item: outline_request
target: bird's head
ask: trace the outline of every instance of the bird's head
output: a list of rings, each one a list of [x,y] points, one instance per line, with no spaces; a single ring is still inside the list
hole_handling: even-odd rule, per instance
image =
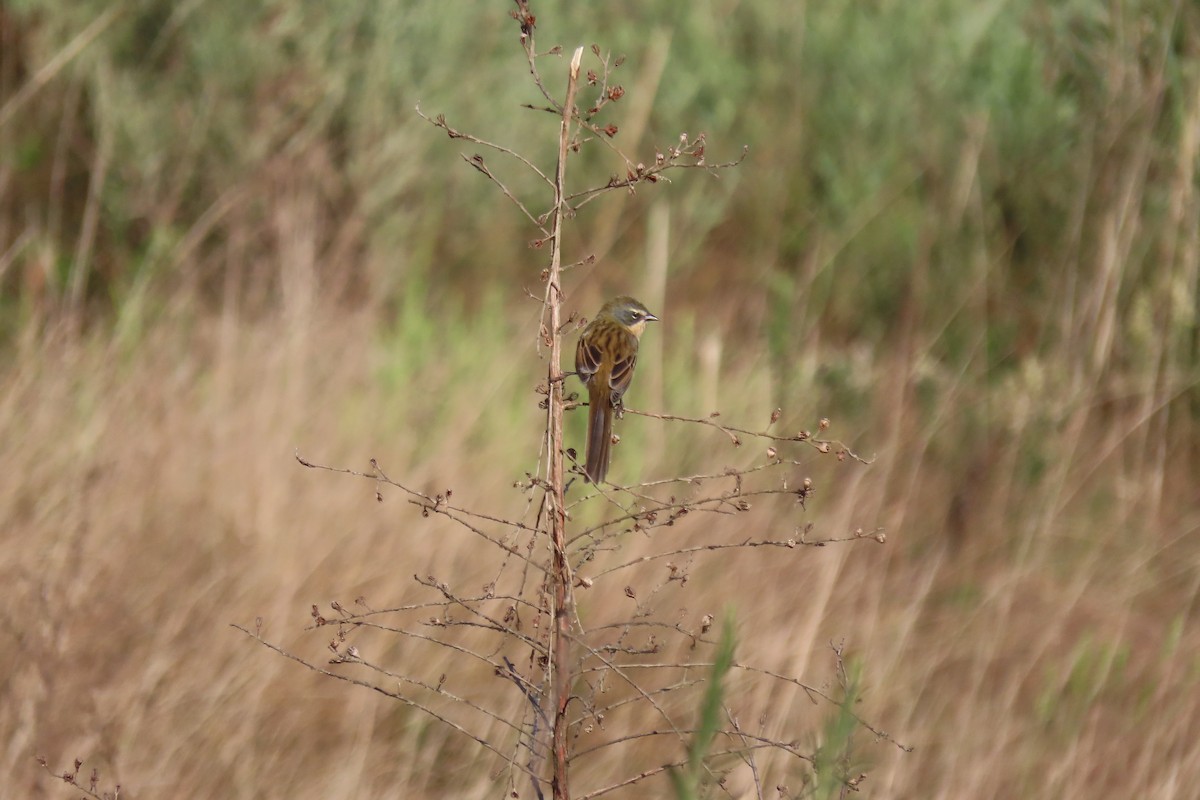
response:
[[[601,315],[608,314],[614,319],[633,333],[636,337],[640,337],[644,330],[647,322],[660,320],[657,316],[650,312],[640,301],[628,296],[619,296],[609,301],[601,310]]]

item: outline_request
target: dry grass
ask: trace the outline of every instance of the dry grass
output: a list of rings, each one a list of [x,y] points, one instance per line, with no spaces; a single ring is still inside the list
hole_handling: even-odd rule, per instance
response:
[[[705,517],[622,542],[621,558],[707,537],[783,536],[810,519],[826,537],[882,525],[889,541],[698,557],[689,583],[656,594],[659,613],[693,621],[733,603],[740,625],[738,660],[831,686],[831,639],[864,667],[863,716],[915,749],[909,755],[859,729],[852,756],[867,769],[865,796],[952,798],[1195,797],[1200,779],[1200,517],[1197,376],[1197,15],[1187,3],[1163,3],[1156,13],[1035,3],[983,25],[967,2],[928,46],[942,9],[890,3],[860,13],[821,4],[781,27],[776,3],[740,3],[761,16],[776,50],[747,35],[755,59],[720,44],[753,14],[733,15],[714,40],[680,27],[670,47],[688,104],[667,92],[658,101],[669,140],[720,100],[761,154],[720,191],[689,186],[673,223],[660,206],[643,235],[644,195],[574,229],[581,248],[609,256],[570,277],[571,300],[586,313],[600,293],[648,285],[669,304],[660,340],[648,340],[631,403],[760,426],[778,401],[789,431],[831,416],[835,434],[878,459],[870,468],[810,457],[817,492],[806,513],[765,502],[754,521]],[[429,599],[414,573],[477,589],[496,575],[478,539],[361,480],[301,468],[292,455],[363,469],[374,456],[397,481],[512,517],[528,511],[513,482],[534,469],[541,437],[533,307],[519,291],[541,269],[501,214],[447,166],[456,158],[406,111],[420,98],[459,114],[495,115],[516,83],[486,58],[465,84],[460,59],[499,29],[446,20],[442,4],[392,4],[387,13],[402,42],[379,36],[366,63],[316,45],[298,65],[286,14],[265,30],[235,13],[196,15],[176,54],[205,84],[212,108],[237,109],[232,121],[194,119],[195,87],[128,63],[128,75],[82,63],[78,76],[29,102],[29,140],[4,127],[0,162],[22,165],[0,202],[0,456],[0,576],[7,590],[0,647],[4,795],[68,797],[33,761],[42,754],[59,770],[79,756],[134,797],[498,797],[504,763],[417,711],[322,678],[266,651],[228,626],[262,619],[264,636],[319,663],[330,630],[308,631],[310,605],[364,598],[376,608]],[[627,417],[613,477],[656,477],[763,457],[752,445],[733,451],[719,432]],[[518,717],[521,702],[508,683],[433,648],[376,634],[354,640],[365,656]],[[834,709],[740,675],[727,698],[745,727],[816,748]],[[641,740],[573,770],[577,793],[681,754],[675,739]],[[663,575],[655,563],[586,591],[580,606],[590,620],[620,619]],[[64,46],[30,22],[31,39],[0,62],[9,88]],[[356,49],[363,11],[336,5],[311,39]],[[86,308],[99,322],[81,337],[42,335],[46,320]],[[764,786],[802,791],[799,764],[765,761]],[[414,89],[411,74],[442,63],[455,69]],[[644,238],[659,256],[649,279],[636,266]],[[458,716],[500,741],[512,733],[469,713]],[[472,287],[471,311],[431,307]],[[731,796],[751,796],[746,774],[731,776]],[[628,33],[643,47],[646,22],[632,16]],[[621,735],[618,713],[594,737]],[[332,116],[317,111],[355,85]],[[742,141],[728,125],[713,141]],[[413,64],[384,71],[401,53]]]
[[[250,325],[220,318],[160,328],[128,352],[104,338],[26,346],[0,374],[0,431],[7,477],[0,486],[5,603],[3,761],[11,792],[25,796],[66,796],[33,763],[42,754],[57,768],[80,756],[138,796],[245,797],[492,796],[499,764],[457,735],[378,696],[337,685],[264,651],[227,626],[263,618],[265,635],[321,661],[325,634],[304,631],[310,604],[365,596],[376,608],[422,598],[414,572],[475,587],[488,579],[490,562],[470,535],[422,517],[394,495],[377,505],[370,483],[302,469],[291,457],[295,447],[323,461],[361,466],[374,455],[397,477],[433,491],[450,485],[462,502],[520,511],[523,498],[509,487],[536,456],[538,429],[532,348],[497,340],[449,359],[431,360],[393,387],[385,377],[396,352],[383,345],[369,320],[353,314],[316,312],[317,325],[284,316]],[[1085,421],[1075,449],[1038,481],[1022,476],[1020,434],[994,443],[967,479],[910,431],[879,443],[880,459],[870,468],[813,461],[819,492],[807,516],[827,535],[883,524],[889,541],[774,553],[753,551],[698,560],[691,583],[658,596],[660,607],[697,617],[733,602],[740,620],[740,659],[828,685],[833,665],[826,643],[841,639],[866,668],[862,714],[916,749],[910,755],[858,733],[855,756],[871,767],[866,789],[879,797],[1187,797],[1200,779],[1200,679],[1195,488],[1185,452],[1166,452],[1166,486],[1151,515],[1130,443],[1119,419]],[[741,679],[729,700],[742,720],[774,734],[815,738],[832,709]],[[396,667],[513,705],[511,686],[447,659],[386,639],[364,638],[359,647]],[[727,415],[759,413],[736,398],[764,377],[754,364],[722,371]],[[598,617],[621,612],[621,585],[657,579],[648,569],[588,598]],[[577,790],[601,784],[614,767],[605,761],[576,771]],[[495,386],[513,402],[482,404],[472,386]],[[766,777],[800,789],[795,762]],[[754,535],[792,526],[795,514],[782,512]],[[669,429],[668,441],[690,436],[721,438],[717,432]],[[1066,450],[1067,431],[1040,443],[1051,454]],[[636,751],[649,760],[679,755],[665,745]],[[497,351],[527,354],[528,370],[493,355]],[[670,468],[670,449],[646,471]],[[682,526],[654,536],[701,535]],[[651,546],[631,539],[623,557]]]

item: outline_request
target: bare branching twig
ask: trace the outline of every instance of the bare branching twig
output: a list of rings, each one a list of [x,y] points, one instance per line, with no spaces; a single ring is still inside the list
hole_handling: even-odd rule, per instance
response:
[[[644,162],[628,157],[617,144],[618,126],[601,119],[626,93],[612,78],[624,60],[592,46],[595,68],[583,69],[584,47],[573,51],[562,100],[549,90],[538,65],[544,57],[562,64],[560,46],[539,54],[534,44],[536,20],[527,0],[515,0],[514,17],[532,79],[559,125],[558,150],[553,176],[516,150],[450,127],[443,115],[421,117],[453,138],[497,152],[523,166],[533,188],[501,178],[481,154],[462,153],[464,162],[488,179],[538,232],[533,247],[548,246],[548,262],[540,271],[542,315],[535,335],[539,354],[547,359],[545,380],[535,388],[546,423],[538,467],[513,485],[526,497],[523,512],[509,514],[473,509],[448,489],[432,494],[391,478],[373,458],[368,471],[326,466],[295,455],[301,465],[371,481],[378,502],[388,489],[398,490],[423,519],[442,518],[500,561],[483,590],[430,574],[411,577],[425,601],[373,609],[360,597],[353,610],[333,601],[326,612],[313,605],[310,628],[333,632],[325,667],[264,640],[260,631],[234,626],[269,649],[322,675],[375,691],[439,722],[505,760],[512,794],[524,780],[537,798],[602,797],[685,767],[689,786],[726,781],[730,763],[745,770],[761,798],[771,751],[815,770],[819,760],[793,742],[745,730],[727,707],[717,715],[725,690],[705,676],[735,670],[839,711],[843,700],[794,677],[733,661],[732,641],[710,635],[714,615],[667,608],[689,586],[696,567],[707,558],[755,557],[767,549],[785,552],[865,540],[886,542],[881,528],[818,536],[805,516],[816,488],[792,446],[863,465],[871,463],[840,442],[822,437],[830,422],[790,435],[772,431],[783,412],[775,410],[762,431],[720,421],[717,413],[701,418],[624,408],[624,412],[663,423],[682,423],[717,429],[735,448],[752,439],[763,443],[766,460],[739,467],[657,479],[628,486],[586,483],[564,436],[564,415],[583,404],[564,388],[564,339],[585,323],[577,313],[566,314],[564,276],[571,266],[594,263],[594,256],[563,265],[564,227],[582,207],[610,192],[663,182],[672,169],[702,170],[713,175],[742,163],[746,150],[736,160],[709,163],[705,136],[685,135]],[[394,637],[408,647],[449,653],[463,671],[480,670],[509,690],[448,688],[455,675],[421,675],[419,658],[400,671],[362,653],[375,636]],[[616,157],[622,171],[600,186],[568,189],[567,165],[575,153],[597,142]],[[582,791],[569,782],[573,764],[600,759],[624,771]],[[689,759],[643,766],[630,761],[658,741],[690,749]],[[704,687],[705,709],[699,724],[674,699]],[[887,734],[854,716],[875,738],[894,742]],[[576,479],[585,490],[569,503],[566,497]],[[763,530],[785,519],[786,534]],[[756,518],[764,509],[774,509],[769,521]]]
[[[86,784],[81,782],[79,773],[84,763],[80,758],[74,760],[72,769],[57,773],[49,766],[48,759],[39,755],[36,760],[40,768],[55,778],[72,787],[86,797],[95,800],[119,800],[121,793],[121,785],[117,783],[111,791],[106,791],[100,788],[100,774],[98,768],[93,768],[86,780]]]

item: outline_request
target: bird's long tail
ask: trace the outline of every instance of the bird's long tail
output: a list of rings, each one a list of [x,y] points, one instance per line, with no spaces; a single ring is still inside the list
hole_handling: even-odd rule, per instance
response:
[[[605,478],[609,464],[612,435],[612,426],[613,408],[609,393],[592,390],[589,394],[589,409],[586,463],[586,476],[594,483],[602,482]]]

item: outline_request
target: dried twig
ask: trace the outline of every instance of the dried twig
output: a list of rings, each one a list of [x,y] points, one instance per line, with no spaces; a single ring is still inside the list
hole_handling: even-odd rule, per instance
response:
[[[644,782],[684,763],[679,761],[619,777],[582,795],[570,791],[569,770],[576,762],[667,736],[679,746],[698,731],[674,710],[673,696],[705,683],[703,654],[720,646],[710,634],[711,613],[692,625],[662,609],[674,586],[682,590],[704,557],[824,546],[867,539],[885,542],[881,528],[813,538],[813,523],[798,520],[790,534],[746,533],[746,524],[713,527],[710,522],[753,514],[760,499],[792,497],[802,513],[816,491],[811,479],[794,474],[808,465],[779,453],[785,443],[799,443],[842,460],[871,464],[839,441],[820,438],[830,423],[821,419],[816,431],[785,435],[770,431],[783,413],[776,409],[763,431],[706,419],[624,408],[624,412],[660,421],[696,424],[718,430],[735,447],[750,439],[766,441],[766,460],[738,468],[658,479],[627,486],[586,484],[579,500],[565,502],[567,467],[579,471],[563,437],[563,412],[583,404],[564,392],[564,337],[585,320],[563,316],[563,273],[572,266],[594,263],[594,256],[563,266],[563,227],[581,207],[610,191],[665,181],[674,169],[701,169],[714,173],[740,164],[746,155],[724,163],[708,163],[705,137],[682,135],[676,144],[656,152],[648,165],[631,159],[616,145],[617,125],[601,123],[599,116],[624,96],[624,89],[610,79],[622,61],[593,47],[597,68],[582,74],[583,48],[573,52],[564,99],[556,100],[537,69],[540,57],[562,55],[561,47],[538,54],[534,42],[536,20],[526,0],[515,0],[521,43],[534,82],[559,124],[557,162],[553,178],[517,151],[450,127],[443,116],[421,117],[450,136],[500,153],[523,164],[552,195],[543,214],[500,178],[481,155],[461,154],[467,164],[486,177],[538,232],[534,245],[550,244],[540,295],[526,292],[543,305],[536,345],[548,358],[546,379],[537,388],[547,420],[536,469],[514,485],[527,496],[524,516],[518,519],[472,509],[454,499],[450,489],[432,495],[390,478],[373,458],[367,471],[330,467],[295,456],[301,465],[373,481],[377,501],[390,486],[426,516],[441,516],[493,547],[499,563],[484,589],[466,591],[432,575],[412,579],[437,599],[379,609],[348,610],[335,601],[328,617],[313,606],[313,628],[333,629],[332,665],[358,665],[378,681],[348,677],[288,652],[235,625],[268,648],[319,673],[371,689],[426,713],[505,759],[513,793],[518,780],[528,777],[534,796],[594,798]],[[503,715],[483,698],[444,689],[445,675],[436,680],[367,661],[351,642],[359,630],[371,630],[437,648],[485,666],[514,690],[520,719]],[[770,750],[813,763],[793,742],[748,732],[729,714],[729,726],[715,730],[730,746],[712,757],[736,756],[748,771],[761,798],[763,778],[757,754]],[[598,141],[617,157],[625,172],[600,186],[568,191],[565,166],[575,151]],[[461,706],[485,723],[515,735],[506,748],[400,689],[427,692]],[[787,684],[813,701],[838,704],[833,698],[797,678],[736,664],[741,671]],[[606,610],[623,609],[615,619],[589,620],[576,603],[576,592],[589,592]],[[579,736],[604,728],[606,716],[646,720],[605,733],[603,741],[582,744]],[[681,545],[676,537],[627,537],[664,528],[705,532],[706,539]],[[596,90],[590,106],[582,111],[575,106],[582,82]],[[649,542],[654,551],[623,554],[630,541]],[[721,779],[706,762],[691,764],[710,780]],[[886,734],[855,717],[865,730],[902,748]],[[525,656],[520,666],[508,655],[514,647]],[[618,576],[632,575],[629,585],[614,584]],[[661,571],[635,569],[661,563]]]

